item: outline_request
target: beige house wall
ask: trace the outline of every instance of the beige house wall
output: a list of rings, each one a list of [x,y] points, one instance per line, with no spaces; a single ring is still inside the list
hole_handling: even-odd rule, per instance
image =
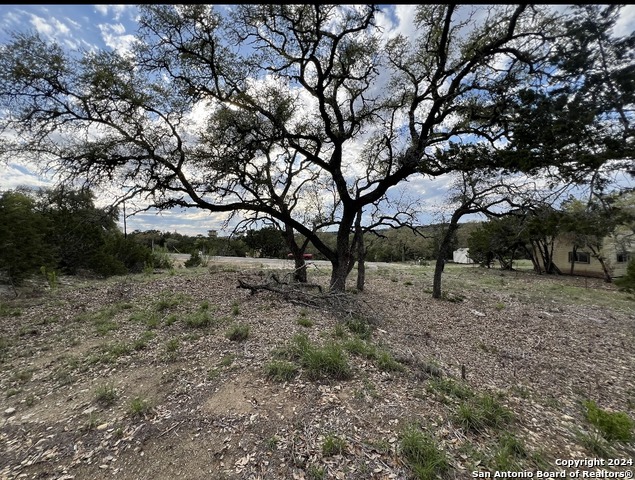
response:
[[[618,262],[618,253],[623,253],[624,247],[624,242],[620,242],[611,237],[607,237],[604,241],[601,253],[610,273],[613,278],[625,276],[628,262]],[[571,274],[571,264],[569,261],[569,252],[573,252],[573,244],[564,237],[558,239],[554,242],[553,259],[554,263],[563,274]],[[586,263],[575,262],[573,272],[574,275],[597,277],[604,277],[604,272],[600,261],[592,255],[590,249],[586,248],[578,248],[577,253],[584,252],[589,254],[590,262]],[[628,250],[630,254],[630,258],[635,258],[635,251],[630,244]]]

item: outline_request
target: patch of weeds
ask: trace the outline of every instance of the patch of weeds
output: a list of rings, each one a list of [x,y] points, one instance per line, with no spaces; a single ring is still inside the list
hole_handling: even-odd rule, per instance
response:
[[[169,360],[175,360],[178,352],[181,346],[181,341],[177,338],[172,338],[166,342],[165,347],[166,355]]]
[[[16,317],[21,316],[22,312],[19,308],[15,307],[3,302],[0,302],[0,317]]]
[[[326,472],[323,467],[319,467],[315,465],[309,465],[305,471],[307,480],[324,480],[326,477]]]
[[[96,333],[102,336],[106,335],[110,332],[118,329],[119,325],[115,322],[110,320],[104,320],[100,319],[100,320],[95,321],[94,326],[95,324],[95,329]]]
[[[479,342],[478,347],[481,350],[487,353],[491,353],[494,354],[498,352],[498,348],[496,346],[492,346],[488,345],[483,342]]]
[[[505,304],[501,303],[502,302],[497,302],[495,305],[495,309],[501,311],[499,310],[503,310],[505,308]]]
[[[241,342],[246,341],[249,336],[250,328],[247,324],[238,324],[233,326],[226,332],[226,336],[230,341]]]
[[[113,405],[116,401],[118,397],[118,393],[114,386],[109,384],[98,387],[95,393],[95,398],[96,402],[100,404],[105,406],[109,406]]]
[[[471,398],[474,396],[474,392],[466,385],[462,383],[449,378],[431,378],[426,388],[430,391],[433,391],[456,398],[460,400],[466,400]]]
[[[364,357],[368,359],[375,359],[377,355],[377,351],[376,347],[372,344],[358,337],[353,337],[353,338],[346,340],[343,344],[344,349],[351,354],[360,356]]]
[[[148,400],[140,397],[136,397],[130,402],[128,410],[131,416],[136,417],[145,415],[150,412],[152,408]]]
[[[96,429],[96,428],[100,423],[99,419],[95,413],[91,412],[88,416],[85,422],[82,427],[82,430],[87,431],[91,431]]]
[[[348,379],[351,375],[351,370],[346,356],[341,346],[333,343],[330,343],[322,347],[312,346],[305,351],[301,358],[302,365],[306,370],[307,375],[310,379],[315,380],[325,377],[340,380]]]
[[[319,346],[313,345],[305,334],[296,334],[289,344],[273,353],[276,357],[299,362],[304,369],[308,377],[312,380],[316,380],[320,378],[329,378],[339,380],[348,379],[351,375],[351,370],[345,353],[342,346],[336,343],[328,343],[323,346]]]
[[[121,342],[117,342],[106,346],[105,349],[105,353],[110,359],[115,360],[122,356],[129,355],[133,349],[131,344]]]
[[[267,377],[275,381],[284,382],[292,380],[298,373],[298,369],[296,365],[292,363],[285,361],[273,361],[266,364],[265,368]]]
[[[10,339],[4,336],[0,336],[0,359],[3,360],[5,359],[11,346],[12,346],[12,343]]]
[[[484,395],[480,396],[476,396],[462,403],[459,407],[455,416],[455,421],[463,428],[468,431],[481,432],[487,428],[493,428],[497,429],[501,428],[512,421],[514,417],[512,412],[502,405],[491,395]]]
[[[367,340],[371,339],[372,333],[372,328],[370,324],[366,321],[362,319],[358,318],[354,318],[346,321],[346,326],[350,332],[356,335],[360,338]]]
[[[169,326],[173,324],[178,320],[178,316],[175,314],[171,314],[165,318],[164,323],[167,326]]]
[[[324,439],[322,443],[322,452],[323,456],[327,457],[337,455],[343,455],[346,450],[346,444],[345,440],[335,435],[329,434]]]
[[[236,301],[235,300],[232,304],[232,312],[231,310],[232,315],[237,316],[240,314],[240,310],[239,303]]]
[[[205,328],[211,325],[213,321],[211,314],[208,310],[200,310],[190,314],[185,318],[185,322],[188,327],[193,328]]]
[[[511,387],[511,391],[515,394],[521,398],[525,399],[529,399],[531,396],[531,391],[528,387],[521,385],[515,385]]]
[[[336,338],[338,338],[342,339],[346,337],[346,333],[345,328],[342,324],[338,323],[335,327],[333,335]]]
[[[391,353],[385,350],[382,350],[377,353],[376,362],[378,367],[381,371],[390,372],[400,372],[405,370],[405,367],[401,363],[394,359]]]
[[[360,400],[364,400],[368,398],[372,400],[378,399],[380,396],[375,386],[372,382],[367,379],[364,379],[362,388],[359,389],[354,392],[354,397]]]
[[[5,393],[5,397],[8,398],[15,396],[22,392],[22,389],[13,388],[9,388]]]
[[[613,456],[613,450],[605,438],[597,431],[588,432],[584,432],[577,430],[575,434],[578,443],[588,450],[593,455],[602,458],[609,458]]]
[[[400,444],[400,450],[411,469],[415,477],[419,480],[431,480],[443,476],[449,468],[448,460],[445,454],[437,445],[433,438],[428,435],[415,426],[409,426],[401,433]]]
[[[268,450],[272,450],[270,451],[276,450],[279,442],[279,438],[275,435],[273,435],[265,440],[265,444]]]
[[[304,317],[300,317],[297,321],[297,324],[306,328],[311,328],[313,325],[314,327],[314,322],[308,318]]]
[[[235,355],[230,354],[222,357],[219,363],[219,365],[220,365],[224,367],[229,367],[234,361],[236,357]]]
[[[35,336],[40,334],[39,330],[34,326],[26,326],[19,329],[18,334],[19,337],[30,336]]]
[[[439,379],[443,377],[443,371],[437,363],[433,361],[426,361],[419,365],[416,374],[419,378],[423,379],[427,379],[432,378]]]
[[[152,340],[155,336],[152,332],[148,331],[144,331],[141,337],[137,339],[133,342],[132,347],[135,351],[143,350],[147,348],[148,342]]]
[[[12,381],[13,381],[20,384],[24,384],[30,381],[33,375],[33,370],[29,369],[25,370],[21,370],[16,372],[12,375]]]
[[[616,441],[625,443],[630,442],[633,436],[633,428],[634,424],[632,419],[624,412],[609,412],[598,407],[594,401],[591,400],[583,402],[586,409],[586,418],[591,424],[595,426],[607,441],[612,442]]]
[[[392,447],[389,441],[385,439],[380,439],[376,440],[371,440],[366,442],[370,447],[374,449],[378,452],[384,455],[390,454],[392,450]]]
[[[24,402],[27,407],[31,407],[37,403],[38,397],[37,397],[32,393],[30,393],[25,397]]]
[[[154,307],[155,311],[159,312],[163,312],[170,309],[180,305],[189,299],[189,297],[181,293],[166,292],[162,292],[154,303]]]
[[[518,471],[522,470],[522,461],[528,457],[528,453],[522,441],[513,435],[508,433],[506,433],[500,438],[492,460],[492,470],[503,471]]]

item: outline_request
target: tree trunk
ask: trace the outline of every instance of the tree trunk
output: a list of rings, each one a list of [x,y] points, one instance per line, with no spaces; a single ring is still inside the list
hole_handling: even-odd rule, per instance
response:
[[[307,283],[307,273],[306,264],[304,257],[305,248],[301,248],[296,241],[293,228],[287,224],[285,227],[285,239],[294,259],[294,273],[293,275],[294,281],[302,283]]]
[[[307,283],[307,272],[306,263],[303,257],[303,252],[298,257],[294,255],[294,261],[295,265],[294,274],[294,281],[301,283]]]
[[[452,216],[446,231],[441,240],[435,266],[433,281],[433,290],[432,297],[436,299],[441,298],[442,291],[441,290],[442,274],[444,269],[445,261],[448,255],[453,236],[458,228],[458,223],[464,212],[459,208]]]
[[[364,237],[363,232],[361,228],[361,211],[357,217],[355,226],[356,230],[357,240],[357,280],[356,287],[359,292],[361,292],[364,290],[365,280],[365,250]]]

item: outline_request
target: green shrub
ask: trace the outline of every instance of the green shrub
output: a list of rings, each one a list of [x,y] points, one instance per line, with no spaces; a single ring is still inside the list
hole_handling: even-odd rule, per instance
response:
[[[594,401],[587,401],[583,403],[587,410],[586,415],[587,420],[596,427],[607,440],[611,442],[613,441],[628,442],[632,439],[633,422],[627,414],[623,412],[609,412],[599,408]]]
[[[211,325],[213,320],[210,314],[207,310],[200,310],[187,316],[185,320],[186,325],[192,328],[202,328],[207,327]]]

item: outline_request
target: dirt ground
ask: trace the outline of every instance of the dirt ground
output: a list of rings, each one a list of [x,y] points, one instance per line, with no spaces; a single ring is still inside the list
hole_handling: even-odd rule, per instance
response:
[[[267,281],[268,272],[214,267],[100,280],[65,279],[54,290],[25,292],[17,299],[4,298],[0,306],[0,479],[55,479],[389,479],[430,478],[415,467],[404,439],[413,429],[424,434],[447,461],[439,476],[450,479],[493,476],[498,471],[565,473],[598,470],[632,474],[635,445],[607,437],[588,421],[584,402],[592,400],[602,409],[635,417],[635,302],[626,294],[598,280],[542,276],[449,265],[444,277],[448,294],[441,300],[430,299],[432,267],[380,268],[369,273],[366,291],[313,306],[317,293],[310,291],[291,302],[278,293],[237,288],[239,278],[256,285]],[[312,346],[339,346],[350,371],[317,373],[291,353],[304,334]],[[480,425],[470,422],[477,399],[489,398],[500,415]],[[287,380],[274,377],[273,361],[296,367],[296,375]],[[623,460],[621,465],[591,465],[601,457]],[[313,282],[326,284],[328,271],[310,273]],[[585,460],[579,467],[562,467],[561,460]]]

